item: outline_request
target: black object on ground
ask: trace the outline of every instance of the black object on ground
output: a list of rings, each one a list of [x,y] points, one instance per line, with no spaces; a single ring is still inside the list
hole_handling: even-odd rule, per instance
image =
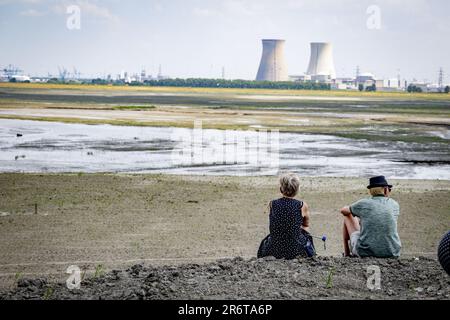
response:
[[[438,258],[440,263],[445,271],[450,275],[450,230],[442,239],[439,245],[438,250]]]

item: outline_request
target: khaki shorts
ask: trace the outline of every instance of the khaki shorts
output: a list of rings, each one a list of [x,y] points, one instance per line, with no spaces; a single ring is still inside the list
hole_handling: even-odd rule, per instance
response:
[[[357,244],[359,240],[360,236],[360,231],[354,231],[350,236],[350,244],[351,254],[359,257],[359,255],[357,251]]]

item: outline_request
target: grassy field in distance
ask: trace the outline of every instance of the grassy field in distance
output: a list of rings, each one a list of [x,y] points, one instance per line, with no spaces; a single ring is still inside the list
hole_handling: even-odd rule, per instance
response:
[[[0,83],[0,88],[23,89],[54,89],[77,90],[99,90],[112,91],[162,92],[209,94],[207,93],[242,94],[275,95],[317,96],[332,97],[378,98],[382,99],[384,98],[406,100],[445,100],[450,101],[450,94],[424,93],[390,92],[370,92],[327,90],[284,90],[262,89],[221,88],[201,88],[179,87],[164,87],[142,86],[131,86],[125,85],[121,86],[113,85],[70,84],[25,83]]]

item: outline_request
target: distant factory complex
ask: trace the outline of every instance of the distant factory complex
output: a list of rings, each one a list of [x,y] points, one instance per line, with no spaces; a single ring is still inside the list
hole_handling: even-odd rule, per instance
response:
[[[311,43],[311,52],[309,65],[306,74],[302,76],[288,76],[287,66],[284,57],[284,47],[285,41],[277,39],[262,39],[263,49],[262,56],[256,79],[258,81],[313,81],[329,83],[336,79],[336,75],[333,58],[332,44],[328,43]]]
[[[443,82],[443,73],[442,68],[439,73],[439,80],[437,84],[433,84],[415,81],[408,82],[401,79],[399,75],[395,78],[385,79],[378,79],[371,72],[360,73],[357,66],[355,76],[346,78],[338,78],[336,74],[333,55],[333,48],[331,43],[321,42],[314,42],[310,44],[310,59],[306,73],[299,75],[288,75],[288,68],[285,59],[285,40],[279,39],[262,39],[262,56],[256,78],[256,81],[292,81],[307,82],[309,81],[329,84],[331,89],[338,90],[364,90],[368,91],[372,90],[387,91],[404,91],[413,87],[415,91],[428,92],[438,92],[443,90],[445,86]]]
[[[281,39],[262,39],[262,53],[255,81],[280,82],[315,83],[326,85],[333,90],[386,91],[441,92],[450,90],[449,84],[444,84],[444,73],[442,67],[439,71],[438,82],[430,83],[426,81],[420,82],[414,79],[410,81],[401,78],[400,74],[393,78],[381,79],[368,72],[360,72],[360,68],[356,67],[355,74],[351,77],[338,77],[335,69],[332,44],[327,42],[310,42],[310,57],[307,67],[306,72],[297,74],[289,74],[285,55],[285,47],[286,41]],[[18,68],[10,65],[0,70],[0,82],[80,82],[137,84],[169,79],[171,78],[162,74],[160,64],[157,76],[148,75],[144,69],[139,73],[132,74],[122,70],[116,77],[109,74],[98,77],[81,77],[81,73],[74,68],[72,72],[58,66],[58,76],[51,75],[38,77],[31,77],[25,74]],[[225,70],[223,66],[221,79],[225,80]]]

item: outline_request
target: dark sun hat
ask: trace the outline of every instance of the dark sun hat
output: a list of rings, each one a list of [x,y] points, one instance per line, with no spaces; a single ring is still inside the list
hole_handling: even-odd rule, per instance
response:
[[[392,185],[389,184],[384,176],[377,176],[369,179],[369,186],[366,187],[369,189],[377,187],[387,187],[392,188]]]

